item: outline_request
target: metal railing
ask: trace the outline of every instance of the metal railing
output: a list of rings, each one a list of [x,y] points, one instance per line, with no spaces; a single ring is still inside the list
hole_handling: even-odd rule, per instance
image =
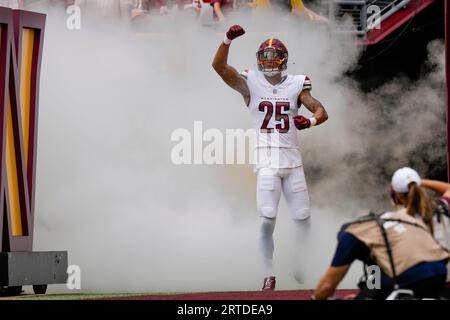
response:
[[[352,19],[353,25],[348,29],[338,30],[341,32],[350,32],[362,36],[366,35],[370,31],[379,27],[382,22],[398,11],[407,6],[411,0],[334,0],[330,2],[330,13],[331,19],[338,20]]]

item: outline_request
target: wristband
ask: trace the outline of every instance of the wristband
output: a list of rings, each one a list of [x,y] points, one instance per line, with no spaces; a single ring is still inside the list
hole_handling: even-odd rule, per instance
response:
[[[314,117],[313,117],[309,119],[311,123],[310,127],[312,127],[316,125],[317,123],[317,119]]]
[[[233,40],[228,39],[227,35],[225,34],[223,42],[225,45],[230,45],[232,41]]]

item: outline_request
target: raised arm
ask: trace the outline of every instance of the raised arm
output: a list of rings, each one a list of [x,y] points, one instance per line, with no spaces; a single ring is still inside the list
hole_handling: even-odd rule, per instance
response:
[[[422,179],[421,186],[429,189],[439,193],[442,196],[449,197],[450,199],[450,184],[448,183],[435,180]]]
[[[250,102],[250,92],[246,82],[240,75],[236,69],[231,66],[227,64],[229,49],[232,40],[244,34],[245,32],[243,28],[237,25],[233,25],[229,30],[226,35],[224,40],[219,47],[214,58],[212,65],[214,69],[224,81],[228,85],[232,88],[240,93],[243,97],[247,106]]]
[[[294,122],[298,130],[300,130],[312,127],[320,124],[328,120],[328,115],[325,109],[321,103],[310,94],[310,89],[303,89],[299,96],[299,103],[303,104],[309,111],[313,113],[313,117],[309,119],[301,115],[294,117]]]

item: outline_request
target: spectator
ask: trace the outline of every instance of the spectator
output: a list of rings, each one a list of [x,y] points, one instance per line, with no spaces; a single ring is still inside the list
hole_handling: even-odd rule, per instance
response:
[[[329,24],[329,23],[328,19],[318,14],[305,6],[302,0],[292,0],[290,1],[291,5],[291,12],[293,15],[300,16],[309,20],[313,22],[324,24]]]
[[[223,22],[226,21],[225,14],[233,9],[233,1],[231,0],[211,0],[211,6],[213,7],[214,15],[215,19],[218,19],[219,22]]]
[[[254,8],[272,8],[272,6],[276,7],[287,12],[294,16],[298,16],[314,22],[320,23],[327,24],[329,23],[328,19],[316,13],[312,10],[308,8],[304,5],[303,0],[253,0],[250,6]]]
[[[159,10],[160,14],[166,14],[168,13],[168,9],[166,4],[166,0],[137,0],[133,9],[132,10],[132,17],[134,18],[142,15],[147,14],[152,10],[157,9],[155,10]]]
[[[188,10],[193,10],[198,14],[200,14],[203,2],[200,0],[175,0],[175,4],[177,8],[179,11]]]

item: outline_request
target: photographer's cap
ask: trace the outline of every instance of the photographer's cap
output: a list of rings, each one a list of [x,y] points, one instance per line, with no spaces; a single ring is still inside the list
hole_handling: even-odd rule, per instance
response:
[[[399,169],[393,174],[391,182],[392,189],[396,192],[401,193],[406,193],[410,190],[409,189],[408,187],[411,182],[415,182],[419,187],[421,183],[421,179],[418,173],[414,170],[408,167],[404,167]]]

